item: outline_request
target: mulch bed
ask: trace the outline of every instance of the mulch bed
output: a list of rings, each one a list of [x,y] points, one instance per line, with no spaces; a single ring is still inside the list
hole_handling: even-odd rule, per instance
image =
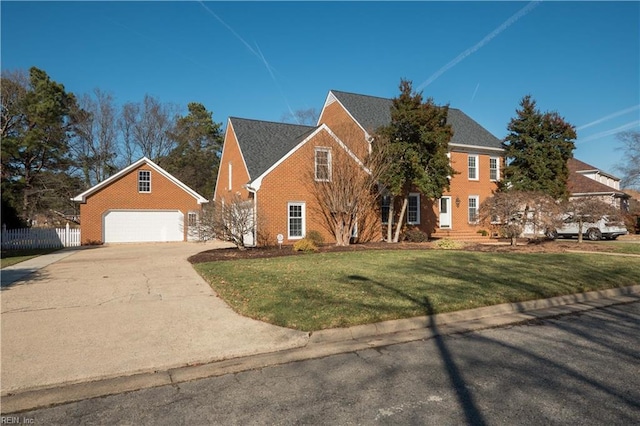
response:
[[[539,241],[534,240],[530,241],[522,239],[518,241],[518,246],[510,246],[508,240],[493,240],[489,243],[466,243],[462,250],[480,252],[508,252],[531,253],[559,253],[571,250],[600,251],[611,251],[607,244],[577,244],[577,240]],[[192,256],[188,260],[192,263],[198,263],[229,260],[264,258],[291,256],[308,255],[309,253],[294,251],[290,245],[281,247],[270,247],[248,248],[242,251],[236,248],[216,249],[205,251]],[[391,244],[384,242],[355,244],[345,247],[341,247],[329,244],[320,246],[318,252],[322,253],[333,252],[347,252],[367,250],[413,250],[436,249],[435,241],[420,243],[412,243],[406,242]]]

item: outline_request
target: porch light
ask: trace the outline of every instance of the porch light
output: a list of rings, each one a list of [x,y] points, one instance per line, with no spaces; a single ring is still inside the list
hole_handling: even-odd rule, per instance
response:
[[[459,207],[461,202],[460,198],[457,195],[455,201],[456,207]]]

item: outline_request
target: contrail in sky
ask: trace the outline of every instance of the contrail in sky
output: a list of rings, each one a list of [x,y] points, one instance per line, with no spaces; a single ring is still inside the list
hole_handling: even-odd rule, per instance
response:
[[[613,118],[626,114],[635,110],[640,109],[640,104],[616,112],[600,118],[596,120],[581,126],[575,130],[582,130],[592,126],[596,125]]]
[[[424,82],[417,87],[415,91],[420,91],[438,78],[447,71],[472,54],[481,48],[506,29],[511,25],[534,9],[541,1],[532,1],[523,8],[509,18],[498,27],[482,39],[482,40],[472,47],[464,51],[451,61],[441,68]]]
[[[292,117],[297,120],[289,103],[273,72],[273,69],[257,45],[255,49],[246,41],[229,25],[224,21],[215,13],[205,5],[203,1],[198,1],[204,9],[217,20],[235,36],[253,55],[263,63],[273,81],[279,90]]]
[[[640,120],[635,120],[633,121],[613,129],[594,134],[587,137],[583,139],[578,139],[576,143],[581,143],[586,142],[615,134],[635,127],[640,125]]]
[[[479,82],[476,86],[476,87],[472,95],[470,102],[472,103],[475,98],[475,97],[480,85],[480,84]]]

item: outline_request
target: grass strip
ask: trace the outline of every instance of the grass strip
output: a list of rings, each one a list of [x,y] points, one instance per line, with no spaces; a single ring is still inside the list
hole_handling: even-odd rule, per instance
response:
[[[242,315],[285,327],[308,331],[340,327],[461,310],[503,303],[523,301],[609,288],[640,284],[640,259],[601,255],[559,253],[491,253],[427,250],[386,250],[378,251],[312,254],[300,256],[205,263],[193,265],[231,307]]]
[[[2,250],[1,254],[0,263],[0,268],[3,268],[9,266],[37,257],[41,255],[52,253],[61,249],[26,249],[24,250]]]

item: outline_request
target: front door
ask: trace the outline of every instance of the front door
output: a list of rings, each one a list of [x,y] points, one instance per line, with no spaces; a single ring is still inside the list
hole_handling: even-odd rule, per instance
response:
[[[439,228],[451,229],[451,218],[452,220],[451,211],[451,196],[445,196],[440,198],[439,207]]]

